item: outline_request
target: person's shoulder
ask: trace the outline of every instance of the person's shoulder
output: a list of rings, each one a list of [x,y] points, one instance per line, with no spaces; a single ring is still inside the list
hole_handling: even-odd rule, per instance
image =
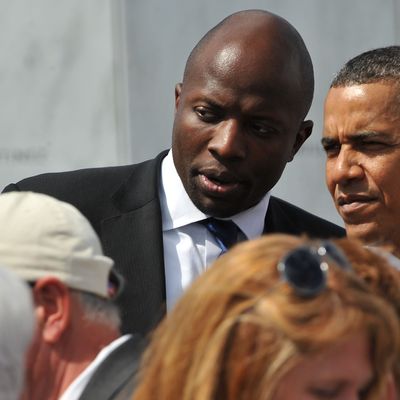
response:
[[[107,192],[115,190],[124,182],[130,179],[131,175],[136,171],[146,171],[155,170],[161,154],[154,159],[149,160],[136,164],[81,169],[70,171],[45,173],[23,179],[16,183],[11,183],[4,188],[2,192],[17,191],[32,191],[39,192],[59,197],[70,197],[73,193],[80,194],[90,192]]]
[[[99,189],[103,190],[111,184],[123,180],[124,176],[128,176],[133,166],[125,166],[81,169],[72,171],[45,173],[23,179],[16,183],[11,183],[4,188],[3,192],[16,191],[31,191],[49,194],[58,197],[64,193],[67,194],[72,190],[76,193],[84,192]]]
[[[73,205],[91,222],[96,231],[100,234],[101,221],[107,218],[112,217],[120,213],[119,204],[121,194],[128,194],[124,197],[132,203],[132,193],[142,198],[154,197],[157,192],[157,181],[163,153],[157,157],[141,163],[121,166],[83,169],[72,171],[51,173],[47,173],[27,178],[15,183],[10,184],[4,188],[3,193],[14,191],[29,191],[46,194]]]
[[[100,399],[126,400],[131,398],[133,393],[136,381],[136,375],[139,367],[142,354],[147,344],[147,339],[143,338],[137,334],[132,335],[126,335],[126,339],[123,337],[116,340],[120,342],[112,351],[108,353],[97,368],[87,384],[79,400]]]
[[[274,212],[275,217],[284,219],[292,228],[295,234],[302,234],[304,233],[312,237],[319,237],[323,238],[328,237],[344,237],[346,234],[345,229],[331,222],[282,199],[272,196],[271,195],[270,204],[270,209],[273,214]]]

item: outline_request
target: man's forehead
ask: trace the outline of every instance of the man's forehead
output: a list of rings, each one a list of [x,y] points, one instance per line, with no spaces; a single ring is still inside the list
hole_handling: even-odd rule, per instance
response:
[[[340,118],[344,115],[348,115],[350,111],[352,112],[360,108],[360,105],[366,101],[368,101],[368,97],[365,91],[364,85],[357,85],[353,86],[346,86],[336,87],[330,88],[326,97],[325,104],[325,122],[332,118]]]
[[[343,124],[348,125],[357,130],[365,128],[375,130],[386,125],[398,125],[400,118],[400,92],[398,86],[394,87],[385,83],[373,83],[367,84],[331,88],[328,93],[325,103],[324,114],[324,125],[325,129],[332,125]]]
[[[275,45],[256,46],[250,46],[238,41],[227,44],[219,48],[211,48],[209,52],[204,55],[194,67],[190,76],[190,80],[194,80],[195,85],[200,81],[215,79],[230,79],[238,86],[253,89],[260,92],[265,91],[269,92],[274,89],[279,88],[280,93],[284,90],[294,95],[303,87],[303,78],[301,69],[298,60],[290,54],[292,50],[277,50]]]
[[[214,58],[215,70],[226,71],[232,69],[239,61],[242,55],[242,49],[236,44],[232,44],[223,48],[218,52],[216,54]]]
[[[327,106],[331,103],[342,103],[347,102],[347,105],[352,103],[367,106],[378,99],[382,99],[382,102],[373,104],[374,108],[394,102],[398,102],[400,93],[400,86],[397,82],[380,81],[376,82],[333,87],[329,89],[326,100]]]
[[[238,61],[240,57],[244,60],[251,58],[249,63],[259,62],[268,57],[273,62],[277,60],[284,65],[285,64],[299,58],[298,39],[293,28],[285,21],[275,16],[262,14],[257,16],[254,20],[247,18],[234,18],[229,22],[217,29],[204,40],[201,40],[201,45],[196,49],[191,57],[190,67],[196,67],[200,63],[208,63],[212,61],[222,66],[226,66],[228,62]]]

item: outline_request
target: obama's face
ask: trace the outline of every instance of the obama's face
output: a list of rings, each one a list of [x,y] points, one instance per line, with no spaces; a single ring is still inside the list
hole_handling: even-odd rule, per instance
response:
[[[358,238],[369,244],[386,244],[391,243],[400,245],[400,185],[399,181],[400,165],[400,132],[399,87],[392,83],[372,83],[343,87],[330,88],[325,105],[324,128],[322,143],[326,153],[326,182],[336,207],[344,222],[349,236]]]

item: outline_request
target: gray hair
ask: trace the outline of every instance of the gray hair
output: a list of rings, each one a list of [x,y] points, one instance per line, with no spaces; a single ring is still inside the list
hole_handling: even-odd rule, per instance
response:
[[[73,290],[84,310],[86,320],[108,326],[109,328],[119,329],[121,323],[119,311],[117,305],[110,300],[103,298],[91,293]]]
[[[24,379],[26,354],[34,333],[34,312],[31,292],[26,284],[10,271],[0,267],[0,398],[3,400],[17,400],[21,393]]]
[[[400,46],[389,46],[374,49],[364,52],[349,60],[340,70],[336,75],[333,80],[330,87],[341,87],[364,84],[383,82],[395,82],[400,83]]]

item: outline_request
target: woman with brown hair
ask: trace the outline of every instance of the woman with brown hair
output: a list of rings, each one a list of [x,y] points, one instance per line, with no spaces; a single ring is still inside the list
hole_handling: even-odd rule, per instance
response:
[[[344,239],[332,242],[315,241],[284,235],[270,235],[238,245],[216,261],[212,267],[192,285],[173,310],[157,329],[145,355],[134,400],[160,399],[165,400],[295,400],[381,399],[387,387],[387,381],[399,352],[399,324],[394,307],[379,293],[379,284],[376,289],[357,275],[358,265],[369,265],[384,274],[391,274],[390,269],[385,260],[355,242]],[[359,254],[353,263],[348,262],[341,249],[346,253]]]

